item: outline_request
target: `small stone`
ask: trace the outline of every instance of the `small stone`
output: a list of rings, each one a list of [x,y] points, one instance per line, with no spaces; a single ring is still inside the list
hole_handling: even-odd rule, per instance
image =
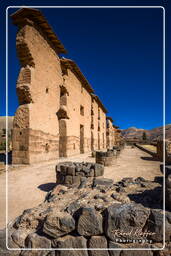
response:
[[[107,238],[106,240],[105,236],[92,236],[88,241],[88,248],[103,248],[107,249],[108,245],[107,247]],[[107,250],[98,250],[100,251],[92,250],[93,251],[89,250],[89,255],[92,256],[107,256],[109,255]]]
[[[51,248],[51,242],[48,238],[41,236],[39,236],[39,235],[35,233],[32,233],[28,235],[26,239],[26,246],[29,248]]]
[[[43,227],[43,232],[44,232],[50,236],[57,238],[58,237],[69,233],[75,229],[75,222],[72,216],[69,214],[65,212],[54,212],[47,216]]]
[[[141,183],[142,182],[146,182],[146,181],[143,177],[139,177],[135,179],[135,182]]]
[[[125,189],[124,188],[119,186],[119,187],[116,188],[116,191],[119,192],[125,192]]]
[[[122,182],[131,183],[135,182],[134,181],[132,177],[126,177],[122,179]]]
[[[65,186],[58,184],[60,185],[55,186],[55,187],[52,192],[51,195],[54,196],[52,195],[57,195],[61,193],[65,193],[66,192],[68,188]]]
[[[130,203],[130,199],[127,197],[129,196],[118,194],[113,193],[111,196],[112,198],[120,202],[125,203]]]
[[[102,225],[102,221],[103,223],[102,217],[100,213],[96,212],[94,208],[82,208],[81,211],[81,213],[78,219],[77,226],[77,230],[80,235],[86,236],[90,236],[102,234],[103,230]]]

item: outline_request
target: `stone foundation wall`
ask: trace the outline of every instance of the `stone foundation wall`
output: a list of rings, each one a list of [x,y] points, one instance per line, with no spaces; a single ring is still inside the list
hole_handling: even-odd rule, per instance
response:
[[[41,131],[38,131],[27,128],[28,129],[22,129],[17,128],[13,129],[13,148],[12,154],[13,164],[24,164],[35,163],[43,160],[45,161],[51,159],[55,159],[60,156],[59,155],[59,138],[56,136],[45,133]]]
[[[96,151],[95,155],[96,159],[96,163],[101,164],[105,166],[110,166],[117,163],[116,162],[117,157],[120,153],[123,148],[123,147],[119,146],[121,147],[112,147],[114,148],[106,151]]]
[[[63,163],[59,163],[56,167],[56,180],[57,184],[62,184],[71,187],[78,187],[83,186],[88,183],[93,184],[93,179],[94,177],[103,176],[104,172],[104,166],[99,164],[89,163],[83,163],[65,162]]]

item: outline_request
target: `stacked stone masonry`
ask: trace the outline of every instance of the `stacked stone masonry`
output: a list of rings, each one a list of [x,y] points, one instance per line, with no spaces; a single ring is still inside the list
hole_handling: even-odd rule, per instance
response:
[[[46,197],[45,201],[32,209],[25,210],[22,214],[13,221],[8,224],[8,247],[19,249],[16,251],[10,251],[5,255],[12,256],[10,255],[22,256],[26,255],[45,256],[53,255],[54,256],[68,255],[73,256],[78,255],[97,256],[124,256],[135,255],[154,256],[169,255],[171,231],[171,213],[166,209],[166,239],[166,252],[160,255],[160,249],[163,245],[163,222],[162,199],[162,185],[155,181],[148,181],[141,177],[134,179],[130,177],[125,178],[115,184],[112,180],[101,177],[94,177],[94,181],[91,188],[88,183],[85,187],[79,188],[57,184],[57,185]],[[0,247],[5,249],[5,231],[0,231]],[[149,250],[133,251],[124,251],[124,249],[133,248],[145,248]],[[45,248],[48,250],[36,251],[24,251],[23,248],[29,248],[34,250],[36,248]],[[95,250],[91,250],[91,248],[102,248],[107,249],[101,251]],[[64,167],[70,167],[71,163],[64,163]],[[83,163],[82,168],[89,165],[89,163]],[[66,248],[72,248],[72,250],[66,252]],[[155,196],[150,196],[152,189]],[[76,248],[86,249],[84,250],[73,250]],[[62,164],[57,167],[61,169]],[[145,242],[142,242],[142,235]],[[71,169],[66,170],[71,173]],[[76,163],[72,164],[78,167]],[[139,200],[136,203],[134,199]],[[131,242],[135,240],[140,242]],[[152,252],[151,249],[157,249]]]
[[[87,184],[88,181],[91,184],[93,184],[93,179],[94,177],[103,176],[104,172],[104,166],[100,164],[88,163],[81,162],[83,163],[75,162],[62,162],[64,163],[59,163],[56,167],[56,180],[57,184],[63,184],[69,187],[73,187],[71,186],[78,187],[82,187]]]
[[[57,37],[40,11],[35,9],[24,8],[12,14],[13,23],[19,27],[16,39],[16,46],[19,59],[21,65],[16,88],[19,102],[19,106],[16,111],[13,126],[13,153],[12,158],[13,164],[28,164],[46,160],[55,159],[59,157],[66,157],[95,150],[100,150],[113,146],[118,143],[115,137],[117,129],[110,124],[110,132],[113,136],[109,143],[107,138],[106,117],[107,110],[106,109],[77,65],[74,61],[64,58],[60,58],[59,54],[67,52],[64,47]]]

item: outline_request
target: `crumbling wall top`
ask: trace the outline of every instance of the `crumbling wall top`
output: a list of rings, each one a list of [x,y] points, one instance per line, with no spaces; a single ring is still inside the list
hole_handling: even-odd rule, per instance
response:
[[[51,27],[43,15],[39,10],[30,8],[23,8],[16,11],[16,12],[11,15],[13,22],[14,25],[20,26],[26,24],[34,25],[35,27],[39,28],[48,40],[53,47],[55,51],[57,54],[62,53],[66,53],[66,51],[63,45],[60,41],[57,36],[53,31]]]
[[[113,120],[112,117],[107,116],[106,119],[111,121],[113,124]]]
[[[67,69],[67,68],[71,70],[77,77],[81,82],[85,88],[89,93],[93,93],[94,91],[89,83],[75,62],[72,60],[64,58],[61,58],[61,62],[62,70]]]
[[[92,93],[91,95],[93,99],[95,99],[98,104],[104,112],[104,113],[108,113],[108,110],[105,108],[100,99],[98,96]]]

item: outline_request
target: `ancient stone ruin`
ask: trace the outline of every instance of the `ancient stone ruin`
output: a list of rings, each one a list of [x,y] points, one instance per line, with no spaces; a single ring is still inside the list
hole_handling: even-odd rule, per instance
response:
[[[40,11],[35,9],[23,8],[11,15],[14,24],[18,27],[16,42],[17,52],[21,66],[17,82],[17,93],[19,102],[19,106],[15,114],[13,125],[13,149],[12,158],[13,164],[28,164],[46,160],[55,159],[58,157],[67,157],[72,155],[104,149],[107,147],[112,147],[120,142],[120,137],[116,127],[113,128],[111,118],[109,128],[110,132],[106,134],[106,109],[77,65],[73,60],[59,57],[59,54],[66,54],[66,50]]]
[[[8,224],[8,247],[18,249],[18,251],[9,251],[7,255],[23,256],[27,255],[44,256],[65,256],[67,247],[73,249],[66,254],[72,256],[117,256],[130,256],[133,251],[124,251],[125,248],[145,248],[150,250],[144,251],[135,251],[135,256],[160,256],[159,248],[162,248],[163,238],[162,181],[148,181],[141,177],[135,179],[127,177],[116,183],[112,179],[107,179],[102,177],[104,166],[91,163],[62,162],[58,164],[56,168],[57,178],[57,183],[53,190],[48,193],[44,202],[36,207],[24,211],[23,214]],[[171,215],[169,211],[166,211],[166,243],[169,244],[171,235]],[[76,186],[69,182],[64,182],[79,176],[87,180],[80,187],[80,179]],[[38,251],[25,251],[21,248],[28,248],[31,250],[37,248],[46,248],[46,250]],[[1,232],[0,246],[2,246],[4,237],[4,231]],[[102,248],[107,250],[97,251],[95,248]],[[62,182],[59,177],[59,173],[63,175]],[[79,248],[85,250],[73,250]],[[154,252],[149,249],[156,249]],[[70,178],[67,178],[68,174]]]
[[[80,188],[85,186],[88,182],[92,184],[93,180],[94,177],[103,176],[104,172],[104,166],[100,164],[88,163],[81,162],[83,163],[75,162],[62,162],[64,163],[59,163],[56,167],[56,180],[57,184],[63,184],[69,187],[75,187]]]

